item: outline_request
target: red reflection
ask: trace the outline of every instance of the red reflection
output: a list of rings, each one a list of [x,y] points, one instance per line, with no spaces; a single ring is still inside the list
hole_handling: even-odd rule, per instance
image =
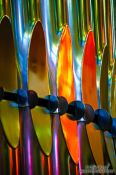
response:
[[[82,78],[82,98],[84,103],[92,105],[92,106],[94,109],[98,108],[97,90],[96,81],[96,60],[95,45],[94,36],[91,30],[89,33],[85,47],[83,61]],[[90,124],[88,125],[87,126],[87,132],[89,140],[89,141],[93,155],[97,164],[99,165],[103,165],[104,163],[103,157],[103,153],[102,140],[100,131],[95,129],[93,125],[94,124]],[[99,149],[99,153],[98,155],[98,151]]]

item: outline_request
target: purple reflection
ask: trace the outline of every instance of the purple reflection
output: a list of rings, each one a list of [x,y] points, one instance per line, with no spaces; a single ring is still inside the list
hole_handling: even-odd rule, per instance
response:
[[[53,170],[53,174],[58,175],[59,175],[59,166],[58,168],[59,162],[59,155],[58,157],[59,151],[57,150],[59,150],[58,135],[59,121],[59,116],[55,116],[53,120],[53,147],[52,160]]]
[[[29,175],[33,175],[32,172],[32,158],[31,154],[32,156],[31,148],[31,144],[29,136],[27,139],[27,150],[28,160],[29,174]]]

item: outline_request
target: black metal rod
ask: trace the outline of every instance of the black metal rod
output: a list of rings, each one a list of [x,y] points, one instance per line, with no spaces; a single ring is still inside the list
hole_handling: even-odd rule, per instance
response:
[[[54,106],[54,102],[50,101],[52,102],[49,101],[51,100],[45,99],[38,97],[38,104],[37,105],[39,106],[48,108],[50,102],[52,106],[53,104]]]
[[[56,97],[52,95],[49,95],[45,98],[41,98],[37,96],[37,93],[32,90],[27,91],[28,97],[29,98],[19,95],[21,94],[11,92],[7,92],[2,88],[0,88],[0,100],[6,100],[15,102],[18,104],[22,105],[24,108],[24,103],[25,105],[27,100],[30,108],[34,108],[36,106],[44,107],[48,109],[50,113],[54,113],[58,108],[58,112],[61,116],[62,115],[65,113],[67,113],[68,114],[70,119],[73,120],[80,120],[85,114],[88,121],[89,117],[91,120],[91,115],[93,115],[92,120],[89,121],[97,124],[102,131],[109,131],[115,138],[116,136],[116,119],[113,119],[108,112],[103,109],[97,109],[95,112],[91,110],[88,110],[91,112],[85,111],[87,110],[85,106],[87,106],[88,105],[84,105],[81,101],[74,101],[69,104],[68,104],[67,100],[63,97]],[[85,122],[86,124],[86,121]]]
[[[18,103],[18,94],[16,93],[8,92],[4,92],[3,100],[4,99],[5,100],[12,101]]]
[[[57,97],[56,97],[52,95],[49,95],[45,97],[47,98],[42,98],[38,97],[36,92],[32,90],[29,90],[28,93],[28,100],[30,108],[34,108],[35,106],[39,106],[47,108],[50,112],[51,113],[53,113],[58,107],[58,101]]]
[[[84,104],[80,101],[74,101],[72,102],[68,105],[67,114],[69,114],[69,118],[72,120],[79,120],[83,117],[85,112],[85,108]]]

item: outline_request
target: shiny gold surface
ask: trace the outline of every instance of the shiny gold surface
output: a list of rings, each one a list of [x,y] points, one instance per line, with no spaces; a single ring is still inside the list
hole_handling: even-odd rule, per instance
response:
[[[91,1],[92,7],[92,12],[91,16],[93,24],[93,29],[95,38],[96,50],[97,57],[97,61],[101,61],[102,59],[102,53],[105,46],[106,39],[105,36],[105,28],[104,13],[104,7],[103,0],[93,0],[95,1]]]
[[[13,91],[16,89],[17,89],[17,77],[16,60],[14,44],[13,36],[10,22],[8,17],[5,16],[2,20],[0,24],[0,65],[0,86],[5,88],[6,90]],[[11,104],[12,103],[7,101],[4,101],[0,102],[0,116],[1,120],[4,130],[6,136],[10,145],[15,148],[16,147],[18,146],[19,140],[19,133],[20,129],[19,128],[19,112],[17,106],[16,108]]]
[[[116,174],[116,162],[115,164],[116,160],[116,139],[111,137],[112,136],[110,136],[106,134],[105,137],[106,144],[110,159],[115,172]],[[116,118],[116,60],[113,68],[112,84],[111,91],[111,114],[113,118]]]
[[[78,5],[79,11],[78,9],[79,13],[79,23],[80,37],[81,41],[84,42],[86,41],[87,34],[91,27],[90,16],[90,0],[80,0],[78,1]]]
[[[114,106],[115,102],[113,102],[115,97],[115,69],[113,54],[113,44],[112,25],[111,6],[111,2],[109,0],[105,0],[107,1],[104,1],[105,14],[106,30],[106,41],[107,45],[105,50],[107,50],[105,56],[104,54],[104,59],[106,59],[106,61],[104,61],[108,64],[104,65],[104,70],[106,70],[106,75],[104,81],[106,85],[106,88],[102,81],[102,88],[104,88],[104,98],[102,101],[102,106],[103,104],[107,105],[106,108],[111,114],[113,117],[114,111],[115,113]],[[115,144],[116,140],[110,137],[109,135],[105,134],[105,138],[107,150],[110,158],[111,163],[116,174],[116,163],[115,165],[116,157],[116,151]],[[108,101],[108,102],[105,101],[109,100]],[[103,101],[104,100],[104,103]]]
[[[28,74],[28,88],[33,90],[36,91],[39,97],[44,97],[49,94],[50,94],[49,86],[48,73],[48,67],[45,42],[44,34],[41,22],[39,21],[38,21],[35,26],[32,36],[31,41],[29,55]],[[37,136],[42,149],[45,153],[47,155],[49,155],[51,151],[52,139],[51,124],[51,120],[50,115],[45,112],[45,110],[40,107],[37,107],[31,110],[33,123],[35,130]]]
[[[75,95],[76,93],[76,98],[92,105],[95,109],[100,107],[107,109],[111,113],[112,117],[116,117],[116,62],[113,56],[112,50],[115,49],[115,37],[113,39],[112,32],[115,36],[115,30],[116,26],[115,22],[116,14],[115,0],[41,0],[0,0],[0,21],[5,14],[10,17],[14,34],[15,42],[15,49],[13,43],[14,43],[13,37],[10,30],[11,26],[6,24],[10,22],[6,17],[0,26],[0,86],[6,87],[6,90],[11,91],[18,89],[17,84],[17,74],[15,60],[15,50],[16,49],[18,65],[18,70],[20,70],[19,84],[23,88],[27,90],[27,87],[36,91],[39,96],[43,97],[49,94],[49,79],[51,84],[51,92],[56,95],[56,84],[58,87],[58,95],[62,95],[66,97],[69,102],[75,99]],[[46,114],[44,110],[39,108],[32,109],[32,118],[34,129],[31,130],[28,122],[26,123],[24,119],[28,120],[30,116],[30,111],[26,111],[21,117],[23,119],[20,127],[24,127],[20,136],[23,143],[19,145],[23,151],[24,163],[22,160],[21,164],[27,165],[27,173],[33,174],[36,170],[36,174],[45,173],[47,165],[44,160],[48,158],[49,169],[49,174],[71,174],[78,174],[78,172],[74,173],[71,166],[75,166],[79,161],[79,170],[84,169],[84,166],[93,164],[102,165],[108,161],[116,172],[116,144],[111,135],[105,135],[106,144],[104,144],[104,138],[98,129],[97,131],[92,124],[87,126],[87,133],[83,122],[78,122],[78,132],[77,129],[77,124],[69,120],[66,115],[62,116],[61,119],[62,128],[64,133],[63,141],[67,144],[69,151],[60,145],[63,145],[58,135],[57,127],[54,121],[59,121],[58,115],[52,121],[54,129],[51,131],[51,122],[50,115]],[[13,107],[13,103],[2,101],[0,104],[0,114],[3,127],[8,141],[12,147],[18,146],[19,134],[18,108]],[[43,151],[42,164],[37,151],[40,147],[36,143],[34,149],[32,142],[36,138],[34,134],[31,136],[31,131],[36,132],[37,137]],[[12,175],[14,170],[15,164],[12,153],[12,149],[10,149],[10,175]],[[49,71],[50,75],[48,81],[48,63],[46,59],[46,51],[47,51],[49,62]],[[69,152],[70,152],[72,164],[68,160],[68,169],[67,166],[67,157],[70,157]],[[53,147],[54,151],[51,153],[52,137],[52,133],[53,131]],[[95,38],[95,44],[92,32],[88,33],[90,28],[93,30]],[[73,49],[74,69],[72,65],[72,51]],[[54,169],[54,165],[56,165],[56,173],[52,173],[52,169]],[[56,75],[57,63],[58,62],[57,79],[57,85],[56,83]],[[107,149],[105,152],[103,158],[103,149],[106,145]],[[61,38],[61,34],[65,24],[68,24],[64,30]],[[45,33],[45,38],[42,30],[41,22],[43,26]],[[39,162],[36,169],[35,162]],[[67,173],[62,172],[63,169],[67,170]],[[32,29],[36,22],[35,30]],[[46,40],[47,47],[45,49],[45,40]],[[29,67],[28,64],[28,52],[29,54]],[[0,154],[4,157],[5,153],[1,154],[2,148]],[[28,150],[28,155],[25,159],[25,153],[26,155]],[[114,14],[114,20],[111,19]],[[42,21],[37,22],[39,18]],[[74,89],[74,80],[76,85]],[[82,67],[82,61],[83,57],[83,68]],[[107,153],[108,152],[109,156],[107,159]],[[73,73],[75,77],[73,81]],[[33,155],[33,148],[34,150],[34,158]],[[50,154],[50,157],[45,156]],[[60,159],[61,165],[58,160]]]
[[[84,103],[89,104],[95,109],[99,108],[98,107],[97,91],[96,80],[96,65],[95,44],[94,37],[92,31],[90,31],[88,35],[88,36],[85,47],[84,52],[83,60],[82,77],[82,98]],[[102,142],[101,132],[100,131],[95,129],[93,125],[94,124],[90,124],[86,126],[87,130],[87,132],[91,148],[93,155],[98,166],[99,165],[104,165],[103,151]],[[99,153],[98,155],[98,151],[99,149]]]
[[[106,31],[107,41],[109,56],[109,72],[111,75],[111,70],[114,62],[113,53],[113,45],[112,34],[112,30],[111,15],[111,5],[109,0],[105,0],[107,1],[104,1],[105,10],[106,24]]]
[[[113,140],[111,136],[107,136],[107,135],[106,133],[105,142],[106,140],[106,145],[109,155],[113,169],[116,174],[116,149],[114,144],[115,140],[113,142]]]
[[[112,110],[111,108],[112,113],[112,117],[115,117],[116,119],[116,59],[115,62],[113,72],[112,81],[112,85],[111,98],[111,106]]]
[[[6,15],[10,17],[11,12],[10,9],[10,1],[8,0],[0,0],[0,21],[2,19],[4,15]]]
[[[66,23],[66,15],[65,11],[66,13],[66,8],[65,1],[63,0],[57,0],[53,2],[55,2],[55,6],[56,10],[55,8],[56,14],[56,32],[61,32],[63,28],[65,23]]]
[[[107,110],[108,112],[108,55],[109,57],[108,52],[108,48],[106,45],[103,52],[102,63],[101,69],[100,80],[100,99],[101,107]]]
[[[58,57],[57,74],[57,80],[58,96],[64,96],[67,100],[69,102],[75,100],[75,90],[74,85],[73,68],[72,49],[72,45],[70,33],[69,28],[70,27],[66,26],[63,31],[61,38],[59,49]],[[66,114],[62,116],[61,117],[61,122],[64,135],[69,151],[73,160],[77,165],[79,157],[78,144],[78,135],[77,126],[77,122],[72,121],[69,119],[68,118]]]

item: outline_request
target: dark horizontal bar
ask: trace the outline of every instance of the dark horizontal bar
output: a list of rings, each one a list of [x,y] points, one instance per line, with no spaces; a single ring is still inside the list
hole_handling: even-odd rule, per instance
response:
[[[18,103],[18,94],[16,93],[8,92],[4,92],[3,100],[4,98],[4,100],[13,101],[17,103]]]

